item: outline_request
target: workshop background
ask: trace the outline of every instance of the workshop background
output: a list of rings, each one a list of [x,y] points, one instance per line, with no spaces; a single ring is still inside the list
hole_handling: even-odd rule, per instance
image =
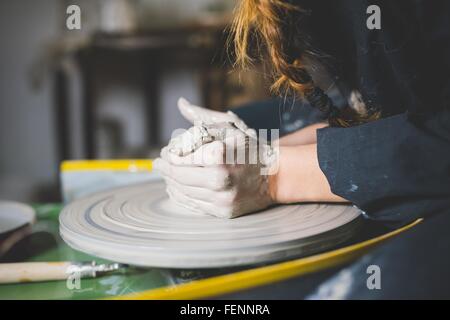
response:
[[[58,171],[59,163],[67,159],[132,158],[152,157],[158,154],[159,148],[167,142],[174,129],[190,126],[178,113],[176,102],[179,96],[183,96],[195,103],[219,110],[268,97],[267,85],[257,70],[238,73],[230,72],[231,66],[225,47],[226,34],[223,30],[230,20],[235,0],[82,0],[74,1],[52,0],[2,0],[0,4],[0,134],[0,198],[27,202],[60,200]],[[73,3],[81,7],[82,30],[68,30],[66,26],[67,7]]]

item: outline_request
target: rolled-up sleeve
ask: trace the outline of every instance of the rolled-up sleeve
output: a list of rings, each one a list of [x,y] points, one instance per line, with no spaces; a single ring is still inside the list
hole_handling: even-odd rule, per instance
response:
[[[348,128],[325,128],[318,131],[318,157],[320,166],[327,178],[333,193],[350,201],[363,210],[369,218],[386,221],[399,222],[406,222],[441,211],[450,206],[450,111],[446,109],[431,115],[414,116],[406,114],[401,114],[359,126]]]

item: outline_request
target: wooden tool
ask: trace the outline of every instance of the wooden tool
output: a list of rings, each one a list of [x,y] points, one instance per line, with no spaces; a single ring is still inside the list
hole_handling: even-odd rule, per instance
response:
[[[116,263],[108,264],[101,264],[97,265],[95,261],[79,263],[75,262],[34,262],[12,263],[6,263],[0,264],[0,284],[11,283],[36,282],[40,281],[63,280],[67,280],[72,275],[81,278],[97,277],[98,275],[118,270],[128,266],[126,265]]]

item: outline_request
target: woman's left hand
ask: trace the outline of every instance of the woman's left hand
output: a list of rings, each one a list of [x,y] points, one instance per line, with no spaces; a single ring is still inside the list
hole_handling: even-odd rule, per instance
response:
[[[269,171],[273,167],[276,156],[268,145],[258,147],[256,143],[249,142],[249,138],[238,129],[227,129],[232,131],[229,138],[222,141],[218,140],[207,143],[188,155],[180,156],[175,152],[171,152],[169,146],[162,149],[161,158],[156,159],[154,163],[155,168],[161,172],[166,182],[168,194],[174,202],[195,212],[225,218],[232,218],[263,209],[267,207],[273,203],[271,192]],[[239,154],[248,154],[242,158],[239,160]],[[258,158],[258,150],[261,150],[260,156]],[[256,160],[249,164],[251,158]],[[232,160],[228,155],[233,155]]]

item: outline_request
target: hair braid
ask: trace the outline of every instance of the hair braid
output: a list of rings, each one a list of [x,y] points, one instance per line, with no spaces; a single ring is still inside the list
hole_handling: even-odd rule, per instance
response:
[[[231,28],[236,56],[236,64],[245,67],[253,61],[249,54],[249,41],[252,36],[263,44],[272,64],[272,72],[274,79],[271,89],[276,93],[282,93],[290,89],[299,94],[304,98],[314,107],[319,109],[328,118],[330,125],[347,127],[355,124],[372,120],[372,116],[359,114],[352,109],[342,112],[333,103],[323,90],[316,86],[305,66],[304,60],[308,59],[308,52],[305,44],[301,42],[302,37],[298,29],[296,18],[305,13],[301,8],[283,0],[241,0],[235,12],[235,17]]]

